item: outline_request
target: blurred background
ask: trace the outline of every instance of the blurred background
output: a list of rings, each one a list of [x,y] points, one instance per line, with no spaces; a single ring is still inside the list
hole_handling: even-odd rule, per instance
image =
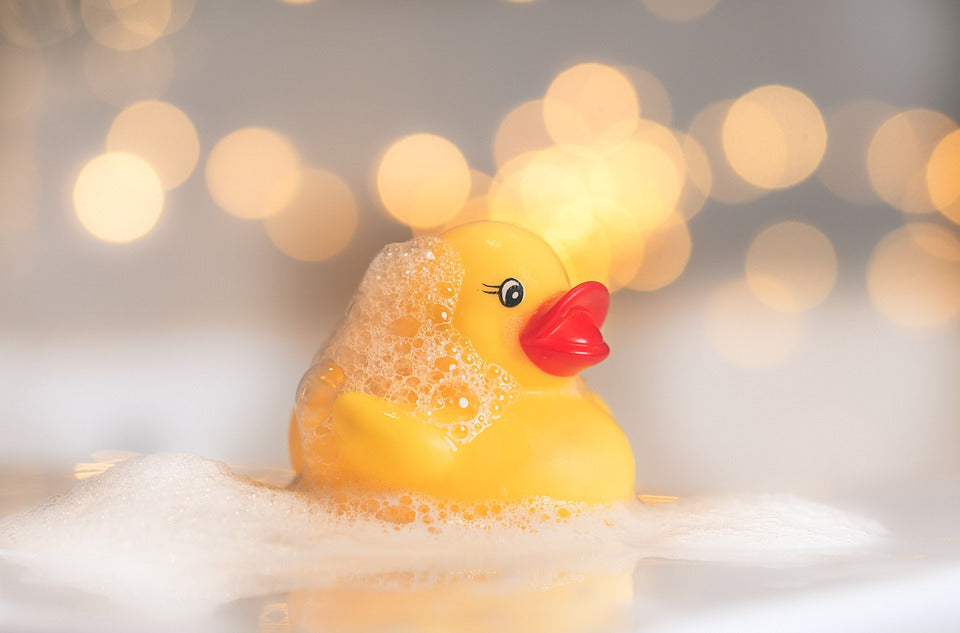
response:
[[[586,377],[608,402],[635,445],[641,491],[674,495],[734,489],[833,494],[960,477],[960,83],[960,4],[953,0],[893,1],[627,0],[588,4],[572,0],[428,2],[117,0],[0,0],[0,463],[68,469],[102,450],[190,451],[238,465],[286,465],[286,425],[298,380],[339,319],[367,264],[383,245],[485,216],[512,221],[536,230],[560,252],[575,280],[600,279],[616,290],[605,332],[613,355]]]

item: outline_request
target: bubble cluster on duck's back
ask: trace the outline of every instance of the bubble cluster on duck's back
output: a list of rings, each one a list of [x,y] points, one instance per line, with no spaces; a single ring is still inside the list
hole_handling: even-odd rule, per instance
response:
[[[541,496],[510,502],[459,501],[437,498],[419,493],[388,492],[368,493],[358,495],[338,492],[320,498],[334,516],[350,521],[365,520],[372,517],[398,528],[426,526],[428,533],[438,533],[462,528],[486,530],[499,527],[506,527],[523,532],[535,532],[548,528],[552,525],[587,516],[596,511],[597,507],[581,502],[564,502]],[[620,508],[619,503],[604,509]]]
[[[498,417],[516,390],[516,380],[502,368],[481,359],[469,341],[451,325],[464,273],[456,249],[440,238],[425,237],[387,246],[371,263],[340,327],[316,356],[310,370],[303,377],[297,392],[296,412],[308,468],[318,474],[336,464],[337,454],[329,413],[334,399],[341,393],[356,390],[410,407],[444,430],[452,441],[466,444]]]

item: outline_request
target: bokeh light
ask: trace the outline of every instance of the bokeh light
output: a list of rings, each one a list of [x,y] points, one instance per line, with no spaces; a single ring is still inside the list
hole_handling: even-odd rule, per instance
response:
[[[534,127],[533,142],[515,142],[498,156],[503,161],[490,186],[485,209],[487,217],[518,224],[541,235],[557,251],[574,283],[591,279],[601,281],[613,291],[628,285],[645,291],[660,288],[674,281],[684,270],[690,254],[690,238],[685,219],[699,211],[711,186],[711,170],[705,154],[696,142],[655,121],[639,118],[625,121],[620,114],[602,119],[599,106],[593,111],[600,124],[579,128],[582,133],[562,144],[540,132],[541,119],[534,108],[538,102],[532,101],[511,112],[502,128],[503,138],[524,139],[525,126]],[[571,86],[576,78],[585,82],[597,71],[601,77],[610,69],[599,64],[582,64],[560,74]],[[697,172],[687,181],[687,157],[688,152]],[[475,215],[483,214],[483,201],[477,201]]]
[[[931,223],[912,223],[890,232],[875,247],[870,259],[867,282],[871,299],[878,310],[894,322],[912,328],[932,328],[955,320],[960,313],[960,238],[948,229]]]
[[[460,225],[475,221],[482,220],[489,218],[488,196],[483,195],[469,198],[459,212],[449,221],[439,226],[422,228],[410,227],[413,236],[438,235],[445,231]]]
[[[657,290],[670,284],[678,278],[684,271],[691,255],[692,243],[687,223],[681,215],[673,214],[653,230],[645,233],[641,252],[642,256],[636,273],[625,285],[634,290],[647,291]]]
[[[21,119],[35,111],[46,87],[46,72],[43,64],[38,57],[0,44],[0,122]]]
[[[680,140],[687,176],[677,204],[677,209],[685,219],[689,220],[698,214],[702,209],[713,187],[713,174],[709,158],[700,143],[690,135],[680,133]]]
[[[636,278],[644,259],[649,231],[644,231],[633,214],[615,201],[611,201],[607,204],[599,204],[595,235],[583,236],[580,243],[582,250],[587,254],[600,250],[604,254],[595,260],[606,268],[592,277],[582,280],[593,279],[602,281],[613,292],[627,285]],[[600,249],[594,248],[592,244],[600,244]]]
[[[803,337],[805,327],[800,315],[775,310],[758,301],[745,280],[727,282],[715,290],[709,298],[705,316],[705,330],[711,346],[733,365],[753,369],[766,369],[785,362],[797,349]]]
[[[0,33],[16,46],[32,49],[54,45],[69,38],[82,27],[76,0],[6,0],[0,3]]]
[[[662,19],[674,22],[687,22],[695,20],[705,15],[712,10],[719,0],[642,0],[643,5],[652,13]]]
[[[298,187],[296,175],[300,173],[301,165],[299,153],[289,140],[278,132],[263,128],[249,127],[235,131],[220,139],[212,149],[206,163],[206,180],[208,189],[215,202],[226,211],[236,216],[247,219],[265,218],[281,210],[292,198]]]
[[[926,175],[926,182],[930,198],[934,206],[946,217],[960,225],[960,130],[954,130],[940,141],[934,149],[927,164]]]
[[[588,146],[603,142],[615,144],[629,137],[635,128],[640,115],[640,107],[634,87],[626,76],[615,68],[600,63],[584,63],[569,68],[558,74],[551,83],[543,100],[543,116],[546,128],[555,143]]]
[[[848,202],[859,204],[868,204],[877,200],[867,169],[867,151],[874,134],[883,122],[897,112],[892,106],[873,100],[863,99],[846,102],[829,110],[826,115],[826,123],[829,136],[829,142],[822,162],[817,172],[817,177],[833,194]]]
[[[356,231],[358,222],[357,202],[349,186],[337,174],[321,169],[307,168],[297,177],[298,187],[292,199],[280,212],[270,216],[264,221],[266,230],[272,242],[283,252],[294,259],[310,262],[324,261],[341,252],[348,246]]]
[[[163,209],[164,195],[160,179],[151,166],[139,156],[125,153],[114,152],[99,155],[88,162],[78,175],[73,190],[73,201],[76,216],[85,229],[100,240],[113,243],[121,243],[133,241],[147,234],[155,226]]]
[[[107,134],[106,149],[110,152],[125,152],[139,155],[151,164],[160,178],[165,190],[173,189],[183,183],[193,171],[199,156],[199,142],[195,128],[189,117],[181,110],[171,104],[154,100],[136,102],[123,110],[114,120]]]
[[[171,9],[170,16],[163,36],[168,36],[178,31],[187,24],[193,14],[196,7],[197,0],[171,0]]]
[[[609,181],[602,178],[606,174],[589,172],[594,163],[589,156],[568,153],[558,147],[538,154],[519,175],[520,208],[526,220],[532,223],[545,237],[549,236],[558,241],[575,240],[585,232],[591,230],[593,223],[593,194],[597,188],[606,185],[605,190],[609,192]]]
[[[780,85],[767,85],[755,89],[738,98],[730,107],[723,124],[722,134],[724,151],[731,166],[746,181],[761,188],[776,189],[792,186],[806,179],[819,165],[827,146],[827,135],[825,123],[816,105],[803,93],[793,88]]]
[[[35,162],[22,146],[3,144],[0,147],[0,238],[19,235],[31,227],[36,216],[40,181],[40,176]]]
[[[471,168],[470,171],[470,179],[471,185],[469,195],[471,199],[484,196],[488,193],[493,180],[491,176],[485,172]]]
[[[712,176],[712,187],[710,191],[710,198],[727,204],[741,204],[755,200],[765,194],[766,190],[748,183],[735,172],[727,160],[723,144],[723,125],[733,100],[726,100],[713,103],[702,109],[694,118],[688,129],[688,134],[698,142],[708,157]]]
[[[838,264],[835,252],[830,239],[818,229],[806,223],[789,221],[776,224],[761,231],[753,240],[748,251],[745,264],[746,280],[752,292],[765,305],[784,312],[801,312],[820,304],[830,293],[836,281]]]
[[[466,223],[489,218],[488,192],[492,183],[492,177],[484,172],[474,169],[470,169],[471,187],[468,198],[458,213],[444,224],[437,227],[421,228],[411,227],[413,235],[434,235]]]
[[[543,101],[538,99],[525,102],[510,110],[502,119],[494,136],[493,145],[494,158],[497,165],[502,166],[511,159],[524,153],[544,149],[552,145],[552,140],[546,128],[543,118]]]
[[[377,190],[384,207],[391,216],[406,225],[417,228],[435,227],[444,224],[456,216],[467,200],[471,187],[470,169],[465,158],[458,148],[448,140],[436,135],[422,133],[407,136],[393,143],[382,156],[377,173]]]
[[[929,159],[938,142],[957,127],[953,120],[942,113],[926,109],[913,109],[896,114],[885,121],[877,130],[868,148],[868,170],[871,184],[880,198],[892,206],[907,213],[918,214],[933,212],[936,208],[930,197],[927,187],[926,172]]]
[[[540,235],[557,250],[566,265],[572,279],[583,280],[590,278],[603,281],[607,274],[605,262],[610,260],[609,246],[603,235],[596,233],[599,228],[598,218],[615,198],[614,183],[599,153],[584,148],[574,153],[562,147],[555,146],[545,150],[523,154],[504,165],[491,183],[488,198],[488,214],[490,218],[520,225]]]
[[[634,215],[643,229],[655,228],[674,212],[684,186],[686,166],[683,157],[683,151],[672,132],[652,122],[644,122],[640,132],[627,142],[621,144],[603,155],[603,164],[613,181],[618,201]]]
[[[602,281],[613,291],[626,286],[649,291],[672,283],[684,270],[690,256],[691,242],[687,221],[699,212],[713,187],[713,170],[706,152],[697,139],[666,127],[672,116],[670,98],[660,81],[646,70],[628,66],[616,68],[597,63],[583,63],[564,70],[551,83],[543,100],[530,100],[512,109],[502,120],[494,139],[494,155],[498,168],[485,197],[472,194],[464,209],[448,225],[485,217],[518,224],[540,235],[557,251],[574,283],[591,279]],[[430,233],[435,229],[413,229],[415,234]]]
[[[93,94],[105,103],[120,106],[128,104],[133,101],[159,97],[165,93],[172,81],[175,68],[174,56],[170,47],[165,40],[158,40],[149,46],[131,51],[118,51],[104,47],[93,41],[87,43],[83,57],[83,71],[85,82]]]
[[[659,78],[647,70],[633,66],[617,66],[616,69],[625,75],[633,85],[638,100],[640,112],[643,119],[654,121],[663,125],[669,125],[672,120],[672,103],[668,92]]]
[[[498,173],[491,184],[489,195],[489,210],[491,218],[521,224],[545,237],[549,234],[555,239],[565,235],[576,236],[578,230],[588,230],[592,225],[592,193],[599,187],[606,187],[606,193],[611,193],[609,180],[604,181],[598,172],[591,179],[590,164],[596,160],[596,153],[571,153],[560,147],[552,147],[543,151],[524,154],[508,162]]]
[[[613,246],[609,233],[596,225],[597,218],[582,208],[579,213],[568,214],[565,221],[554,223],[543,237],[553,248],[563,263],[572,285],[592,280],[601,282],[612,292],[621,286],[610,276],[613,254]],[[578,235],[579,239],[573,239],[571,232],[580,231]]]
[[[89,34],[103,46],[117,50],[124,51],[142,48],[152,43],[165,34],[172,15],[172,0],[81,0],[81,14],[84,25]]]

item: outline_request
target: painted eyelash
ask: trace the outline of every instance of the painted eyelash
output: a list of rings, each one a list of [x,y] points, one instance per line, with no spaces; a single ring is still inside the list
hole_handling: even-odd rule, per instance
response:
[[[488,288],[492,288],[494,290],[483,290],[482,292],[486,294],[498,294],[503,283],[494,285],[490,284],[483,283],[482,285]]]

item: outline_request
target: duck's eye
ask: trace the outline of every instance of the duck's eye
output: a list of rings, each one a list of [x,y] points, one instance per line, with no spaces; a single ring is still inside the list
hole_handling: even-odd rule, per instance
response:
[[[522,302],[524,294],[524,288],[520,281],[514,278],[508,278],[501,283],[499,287],[498,294],[499,299],[502,305],[511,309]]]

